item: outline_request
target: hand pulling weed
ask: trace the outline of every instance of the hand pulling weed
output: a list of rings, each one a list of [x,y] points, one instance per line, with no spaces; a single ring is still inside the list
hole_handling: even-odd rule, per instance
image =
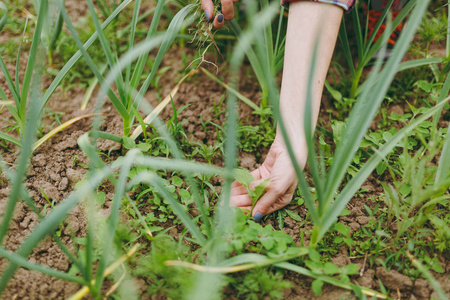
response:
[[[252,188],[250,187],[251,183],[255,181],[254,177],[246,170],[241,169],[237,169],[235,175],[236,173],[236,180],[246,188],[251,199],[252,203],[252,212],[254,207],[259,199],[262,197],[265,192],[265,191],[269,184],[269,180],[268,179],[260,181],[258,181],[258,184]]]

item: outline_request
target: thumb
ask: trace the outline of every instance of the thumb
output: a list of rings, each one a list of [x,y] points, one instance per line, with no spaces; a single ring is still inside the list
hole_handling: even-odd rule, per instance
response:
[[[268,188],[267,188],[266,192],[256,204],[252,212],[254,221],[259,222],[263,216],[269,213],[272,206],[275,202],[283,193],[274,188],[269,184]]]

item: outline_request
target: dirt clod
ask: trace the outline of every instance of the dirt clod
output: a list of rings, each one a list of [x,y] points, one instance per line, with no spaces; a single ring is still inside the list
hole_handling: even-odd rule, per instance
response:
[[[429,298],[430,294],[429,284],[427,280],[419,278],[419,279],[416,280],[414,284],[414,294],[420,297],[425,298]]]
[[[413,283],[411,279],[410,278],[406,276],[401,274],[395,270],[386,271],[383,267],[378,267],[376,270],[376,275],[382,282],[385,286],[393,290],[407,290],[412,288],[413,287]]]
[[[364,287],[372,289],[374,286],[374,281],[375,271],[370,269],[368,270],[366,270],[361,277],[357,279],[358,284]]]

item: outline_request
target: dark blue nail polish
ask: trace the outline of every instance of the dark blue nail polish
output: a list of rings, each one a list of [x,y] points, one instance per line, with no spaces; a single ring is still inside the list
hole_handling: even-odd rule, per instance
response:
[[[259,223],[261,220],[261,219],[263,216],[261,213],[257,212],[253,217],[253,219],[254,221]]]
[[[223,21],[223,15],[221,14],[219,14],[217,18],[219,23],[222,23]]]
[[[208,22],[210,20],[209,16],[209,12],[206,10],[204,11],[206,19]]]

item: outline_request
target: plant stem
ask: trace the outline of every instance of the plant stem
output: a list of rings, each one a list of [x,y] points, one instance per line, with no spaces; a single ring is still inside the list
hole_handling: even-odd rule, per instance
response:
[[[351,99],[355,99],[357,94],[358,85],[362,76],[363,66],[359,67],[359,65],[357,70],[356,70],[354,78],[352,84],[349,97]]]

